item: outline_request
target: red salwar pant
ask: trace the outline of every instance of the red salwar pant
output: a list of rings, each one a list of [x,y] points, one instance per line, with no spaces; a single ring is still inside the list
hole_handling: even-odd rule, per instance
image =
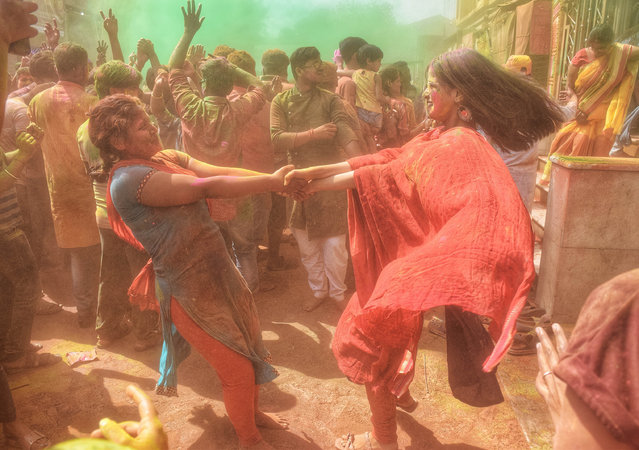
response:
[[[253,366],[249,359],[233,350],[210,336],[194,322],[176,300],[171,299],[171,314],[172,320],[177,329],[187,342],[199,352],[215,370],[221,382],[223,391],[223,400],[230,420],[238,436],[240,445],[245,446],[253,445],[261,441],[262,437],[256,426],[255,419],[255,414],[257,410],[259,388],[255,383],[255,376]]]

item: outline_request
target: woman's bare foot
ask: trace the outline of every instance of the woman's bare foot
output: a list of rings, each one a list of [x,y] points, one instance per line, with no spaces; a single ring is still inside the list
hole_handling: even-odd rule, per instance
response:
[[[274,450],[275,448],[262,439],[261,441],[256,444],[248,446],[244,446],[240,445],[239,448],[241,450]]]
[[[335,448],[342,450],[374,449],[391,450],[399,449],[397,444],[382,444],[377,441],[369,431],[358,435],[350,433],[337,439],[335,443]]]
[[[278,415],[273,415],[265,413],[261,411],[257,411],[255,415],[255,421],[257,426],[262,428],[286,430],[289,426],[288,420]]]

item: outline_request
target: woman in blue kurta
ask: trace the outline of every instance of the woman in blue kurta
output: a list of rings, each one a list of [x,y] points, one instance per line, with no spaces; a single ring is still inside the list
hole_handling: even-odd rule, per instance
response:
[[[100,149],[105,171],[110,171],[107,203],[112,227],[123,239],[147,250],[152,260],[134,282],[133,291],[147,290],[156,295],[161,311],[164,342],[157,393],[176,396],[177,379],[176,368],[189,352],[190,344],[196,348],[215,369],[222,382],[225,406],[243,447],[268,446],[262,439],[256,425],[276,425],[273,421],[256,409],[258,385],[273,380],[278,374],[268,362],[269,354],[262,342],[259,322],[252,295],[240,273],[230,259],[218,227],[210,216],[210,210],[218,205],[205,199],[215,197],[237,197],[270,190],[283,190],[283,177],[292,167],[286,167],[271,175],[231,168],[211,166],[174,150],[162,150],[156,129],[134,99],[123,95],[115,95],[102,100],[90,114],[89,131],[92,141]]]

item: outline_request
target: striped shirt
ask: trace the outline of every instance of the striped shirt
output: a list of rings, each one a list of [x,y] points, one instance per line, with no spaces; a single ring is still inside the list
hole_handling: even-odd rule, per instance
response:
[[[22,224],[21,212],[18,204],[16,191],[14,185],[7,190],[0,193],[0,233],[7,233],[14,230],[17,227]],[[4,153],[0,152],[0,171],[3,171],[8,165],[6,157]]]

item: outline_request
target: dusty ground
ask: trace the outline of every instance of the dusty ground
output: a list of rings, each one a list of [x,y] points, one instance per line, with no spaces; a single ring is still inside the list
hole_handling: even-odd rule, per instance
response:
[[[179,368],[179,398],[156,396],[153,391],[158,374],[159,347],[137,354],[133,349],[134,337],[129,335],[107,351],[98,349],[99,360],[71,368],[64,363],[9,376],[20,418],[56,443],[70,438],[87,436],[97,425],[100,418],[110,417],[116,420],[136,420],[137,407],[125,397],[125,386],[135,382],[151,395],[170,439],[171,449],[237,449],[237,440],[222,403],[220,384],[212,368],[197,354],[192,354]],[[370,429],[369,412],[363,387],[348,382],[339,371],[330,349],[332,335],[341,311],[334,305],[327,302],[311,313],[303,312],[300,305],[310,294],[302,266],[289,271],[264,273],[266,278],[276,283],[276,289],[256,295],[264,336],[281,376],[261,389],[261,406],[264,411],[280,414],[290,420],[291,428],[286,431],[266,430],[263,437],[277,449],[332,449],[336,437],[349,432],[359,433]],[[453,399],[447,382],[444,340],[425,331],[421,339],[415,378],[411,390],[421,405],[411,414],[398,411],[400,448],[504,449],[550,448],[551,427],[545,406],[534,390],[535,357],[507,357],[498,370],[507,402],[488,408],[473,408]],[[62,354],[72,351],[90,350],[96,342],[95,331],[77,328],[73,301],[64,289],[57,289],[56,300],[65,304],[65,311],[52,316],[37,316],[32,341],[43,343],[46,351]],[[287,257],[295,259],[297,250],[291,243],[284,243],[281,248]]]

